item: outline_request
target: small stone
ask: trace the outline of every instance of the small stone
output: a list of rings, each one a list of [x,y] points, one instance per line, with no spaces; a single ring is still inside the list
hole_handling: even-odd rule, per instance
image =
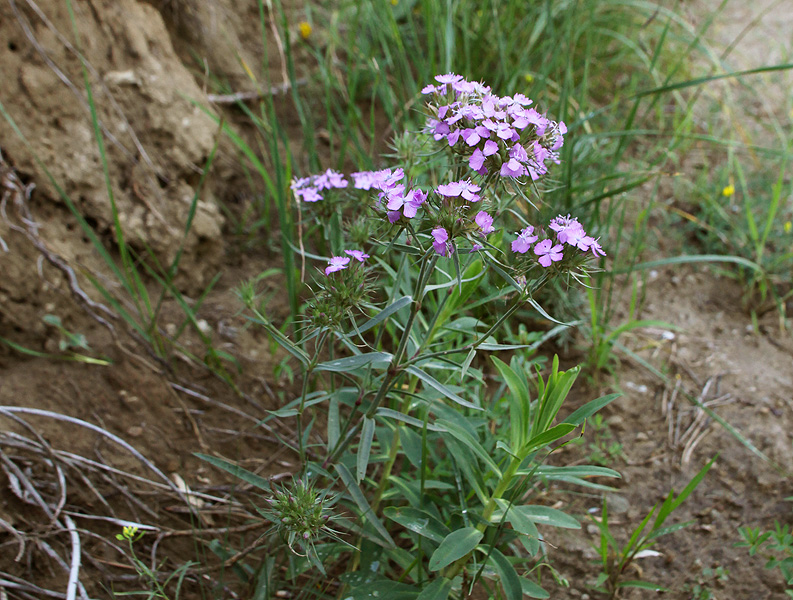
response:
[[[607,494],[606,497],[609,513],[614,514],[622,514],[627,513],[630,507],[630,503],[624,496],[616,494]]]
[[[137,426],[132,426],[127,429],[127,433],[129,436],[134,438],[139,437],[143,434],[144,428],[136,425]]]

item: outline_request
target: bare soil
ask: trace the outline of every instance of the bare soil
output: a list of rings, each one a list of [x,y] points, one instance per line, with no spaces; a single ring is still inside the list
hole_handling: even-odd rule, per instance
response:
[[[2,217],[0,227],[0,336],[33,353],[0,346],[0,588],[11,597],[37,597],[30,585],[64,594],[76,531],[82,547],[81,581],[90,597],[108,597],[137,583],[129,561],[114,537],[124,520],[154,524],[142,557],[174,566],[191,559],[221,569],[210,540],[225,539],[239,549],[254,541],[264,526],[243,520],[252,491],[238,486],[230,499],[230,479],[193,455],[200,452],[227,457],[266,477],[283,478],[294,470],[295,459],[278,440],[294,434],[276,421],[259,428],[257,422],[289,396],[290,382],[272,376],[281,354],[273,354],[264,337],[246,325],[232,292],[213,292],[198,311],[215,346],[235,357],[241,368],[225,363],[239,393],[202,366],[205,348],[196,334],[185,333],[171,361],[162,361],[106,311],[84,274],[106,274],[106,267],[65,206],[44,170],[69,194],[111,252],[113,230],[100,158],[92,137],[78,59],[64,40],[75,40],[62,0],[0,3],[0,100],[29,140],[26,147],[0,119]],[[737,547],[739,525],[770,528],[775,520],[790,524],[793,462],[793,340],[772,311],[755,324],[743,309],[740,284],[704,268],[670,268],[651,273],[642,292],[646,299],[637,318],[662,320],[677,326],[672,335],[657,327],[637,330],[620,338],[623,345],[663,374],[662,378],[622,351],[617,376],[623,397],[605,410],[609,430],[625,454],[612,465],[623,473],[619,494],[609,498],[614,532],[624,541],[650,508],[672,489],[680,490],[708,459],[718,455],[713,471],[673,519],[694,524],[661,540],[657,556],[638,560],[628,579],[646,578],[672,590],[666,597],[687,600],[698,582],[711,586],[714,598],[758,600],[784,597],[782,579]],[[225,105],[210,103],[205,73],[194,67],[196,53],[206,59],[208,70],[245,92],[248,78],[229,48],[238,50],[246,64],[258,64],[261,40],[255,6],[240,10],[234,2],[91,0],[74,4],[108,145],[112,185],[124,230],[135,248],[151,248],[166,258],[176,255],[189,204],[217,134],[214,121],[192,105],[190,98],[222,115]],[[215,290],[225,290],[277,263],[266,239],[242,253],[232,243],[220,205],[244,204],[233,151],[224,146],[207,182],[177,283],[189,299],[220,271]],[[595,526],[554,538],[550,558],[572,585],[553,590],[553,598],[598,598],[588,586],[597,577]],[[789,30],[778,8],[766,13],[734,54],[766,62],[765,44],[782,58],[791,56]],[[108,367],[63,359],[60,332],[42,319],[56,314],[69,331],[86,335],[92,357],[112,361]],[[750,441],[755,453],[688,399],[702,401]],[[181,324],[180,310],[171,300],[164,305],[161,323],[166,331]],[[725,47],[735,36],[735,19],[726,14],[715,29]],[[287,312],[277,280],[268,280],[272,313]],[[598,514],[600,497],[583,495],[575,502],[579,514]],[[276,45],[268,54],[276,82],[282,70]],[[728,581],[711,581],[702,570],[726,568]],[[655,591],[625,592],[625,598],[655,598]],[[580,403],[605,390],[580,388]],[[582,447],[568,447],[569,460],[583,460]],[[693,4],[691,20],[701,19],[707,8]],[[290,23],[302,20],[299,7],[288,11]],[[246,598],[244,589],[224,593]]]

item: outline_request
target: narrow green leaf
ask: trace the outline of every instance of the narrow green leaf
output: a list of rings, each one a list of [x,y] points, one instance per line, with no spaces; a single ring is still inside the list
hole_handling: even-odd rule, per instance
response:
[[[550,597],[550,594],[536,583],[522,576],[520,579],[523,594],[531,598],[545,599]]]
[[[314,370],[320,371],[343,372],[348,372],[369,364],[389,364],[393,358],[392,354],[385,352],[371,352],[323,362],[317,365]]]
[[[446,578],[441,577],[436,579],[426,587],[424,589],[417,598],[416,600],[446,600],[448,597],[452,587],[452,581]]]
[[[692,478],[688,484],[674,500],[668,508],[664,505],[661,509],[654,525],[654,529],[658,528],[665,519],[670,514],[684,502],[694,490],[702,480],[715,462],[716,457],[714,457]]]
[[[564,422],[572,424],[577,426],[583,423],[586,419],[590,417],[607,405],[621,396],[621,393],[613,393],[588,402],[564,419]]]
[[[617,588],[636,588],[650,590],[656,592],[668,592],[671,590],[660,585],[655,583],[635,580],[631,580],[617,583]]]
[[[517,532],[530,537],[539,539],[539,532],[534,521],[529,518],[523,511],[514,510],[515,506],[502,499],[498,499],[497,503],[500,508],[493,516],[494,521],[503,519],[505,513],[507,520]]]
[[[565,436],[575,429],[574,425],[567,423],[561,423],[542,433],[531,439],[521,450],[521,454],[528,454],[549,444]]]
[[[368,465],[371,448],[375,430],[375,419],[365,416],[362,428],[361,439],[356,458],[357,472],[357,482],[359,483],[364,479]]]
[[[436,425],[444,429],[444,433],[448,433],[462,443],[472,451],[489,466],[494,473],[500,478],[502,474],[498,466],[490,455],[481,445],[481,444],[464,429],[456,424],[446,420],[441,419],[436,421]]]
[[[483,410],[482,408],[462,398],[456,394],[446,386],[438,381],[421,369],[412,365],[405,369],[405,371],[415,376],[427,385],[440,393],[447,398],[462,406],[476,410]]]
[[[379,416],[394,419],[419,428],[423,428],[425,424],[424,421],[389,408],[381,407],[375,412]],[[437,432],[446,431],[441,427],[439,427],[431,423],[427,423],[426,426],[428,430]]]
[[[465,376],[476,354],[477,350],[473,347],[468,353],[462,365],[460,377],[461,383],[465,378]]]
[[[621,478],[621,474],[617,471],[609,468],[590,465],[562,466],[540,465],[534,471],[536,476],[545,477],[549,479],[554,479],[558,477],[575,477],[579,478],[586,477],[608,477]]]
[[[384,511],[384,515],[407,529],[439,544],[448,536],[450,532],[448,527],[427,512],[415,508],[407,507],[387,507]]]
[[[333,394],[330,399],[328,410],[327,437],[328,441],[327,447],[329,452],[333,450],[338,443],[340,436],[340,412],[339,407],[340,403],[338,394]]]
[[[265,479],[241,467],[223,459],[199,453],[194,453],[195,456],[209,463],[230,473],[240,479],[264,491],[271,491],[269,482]]]
[[[523,595],[521,582],[514,567],[506,557],[497,548],[489,548],[490,556],[489,561],[496,571],[505,595],[506,600],[522,600]]]
[[[562,322],[554,318],[548,313],[532,298],[528,298],[527,302],[537,310],[542,316],[548,320],[563,326],[569,326],[573,323],[568,323]]]
[[[382,523],[377,516],[372,510],[365,496],[357,484],[348,468],[343,463],[336,463],[335,468],[339,474],[341,479],[361,513],[361,516],[369,522],[381,536],[385,542],[387,547],[391,548],[395,547],[395,543]]]
[[[370,319],[361,326],[345,335],[349,337],[355,333],[362,333],[376,326],[401,309],[409,305],[413,300],[411,296],[403,296],[382,310],[374,317]]]
[[[578,520],[564,512],[547,506],[537,505],[524,505],[520,506],[513,506],[507,514],[509,520],[509,513],[514,512],[527,519],[535,523],[562,528],[575,529],[580,529],[581,526]]]
[[[445,537],[433,554],[429,562],[428,567],[430,571],[437,571],[464,557],[476,547],[483,537],[483,533],[474,527],[467,527],[456,530]]]
[[[477,346],[478,350],[493,351],[515,350],[518,349],[528,348],[531,346],[524,344],[511,344],[489,343],[482,343]]]

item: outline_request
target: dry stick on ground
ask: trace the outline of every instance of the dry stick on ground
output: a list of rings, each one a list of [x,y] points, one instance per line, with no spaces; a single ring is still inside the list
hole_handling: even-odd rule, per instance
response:
[[[65,598],[71,600],[79,593],[81,598],[88,598],[85,589],[79,581],[79,558],[82,553],[78,530],[72,518],[91,518],[121,525],[139,525],[132,522],[106,517],[85,515],[61,509],[65,503],[62,498],[63,492],[55,506],[62,514],[64,525],[54,517],[53,507],[46,502],[27,475],[3,452],[2,447],[7,446],[34,453],[50,467],[55,468],[61,489],[65,490],[65,477],[61,464],[80,471],[78,465],[82,465],[104,477],[119,490],[125,492],[124,487],[116,483],[108,474],[120,475],[144,482],[156,488],[173,491],[172,486],[149,480],[96,461],[70,453],[53,449],[31,425],[8,408],[17,409],[21,407],[0,407],[0,413],[18,422],[27,429],[33,432],[36,440],[8,431],[0,433],[0,465],[8,476],[12,490],[22,500],[40,507],[50,520],[50,526],[55,528],[52,532],[65,531],[69,533],[72,543],[72,555],[70,564],[63,560],[52,547],[41,539],[36,539],[36,545],[69,573],[69,581],[66,595],[29,584],[26,588],[22,582],[11,582],[10,587],[16,589],[19,594],[24,589],[43,597]],[[263,526],[260,522],[255,524],[201,531],[163,531],[160,537],[165,537],[251,530]],[[4,528],[14,535],[19,545],[18,559],[25,553],[25,536],[3,521]],[[198,492],[190,493],[215,502],[227,503],[226,499]],[[89,532],[83,532],[103,540],[108,541]],[[246,512],[243,519],[254,516]],[[140,525],[144,529],[155,529],[145,525]],[[229,506],[222,511],[229,515]],[[43,411],[34,411],[38,414]]]
[[[50,526],[62,530],[67,529],[70,533],[73,555],[70,567],[48,544],[39,538],[34,542],[56,561],[69,575],[67,586],[67,593],[64,597],[68,600],[74,600],[79,589],[81,598],[89,599],[84,587],[79,581],[80,550],[79,539],[75,540],[76,530],[73,522],[68,516],[63,520],[67,523],[66,528],[55,515],[52,508],[46,503],[34,484],[9,456],[0,448],[0,464],[9,479],[12,490],[21,501],[38,506],[50,519]]]

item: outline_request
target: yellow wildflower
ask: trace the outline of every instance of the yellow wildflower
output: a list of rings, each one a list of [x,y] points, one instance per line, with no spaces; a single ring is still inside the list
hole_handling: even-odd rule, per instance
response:
[[[793,229],[793,223],[789,220],[784,223],[784,224],[783,228],[785,233],[790,233]]]
[[[116,537],[119,541],[127,540],[131,541],[135,541],[138,537],[139,527],[134,525],[130,525],[128,526],[124,526],[122,530],[122,534],[117,534]]]
[[[311,34],[312,30],[312,26],[306,21],[301,21],[298,26],[300,34],[303,39],[308,39]]]
[[[733,184],[724,187],[722,191],[722,195],[726,197],[730,197],[734,195],[735,191],[735,188]]]

